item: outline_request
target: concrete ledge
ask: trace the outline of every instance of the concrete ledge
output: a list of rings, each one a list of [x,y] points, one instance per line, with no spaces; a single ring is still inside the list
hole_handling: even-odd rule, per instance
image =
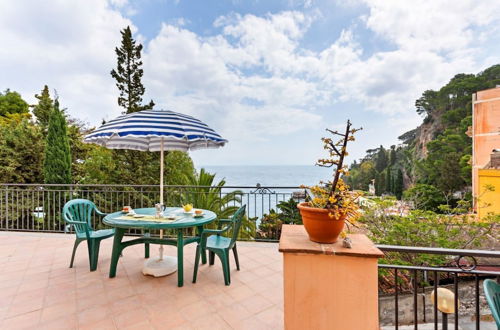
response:
[[[340,238],[338,242],[331,244],[323,244],[310,241],[303,225],[283,225],[281,235],[279,246],[279,251],[283,253],[298,253],[315,254],[336,255],[340,255],[356,257],[380,258],[384,256],[383,252],[376,247],[371,240],[362,234],[353,234],[349,235],[353,243],[353,247],[351,249],[342,247],[342,243]]]

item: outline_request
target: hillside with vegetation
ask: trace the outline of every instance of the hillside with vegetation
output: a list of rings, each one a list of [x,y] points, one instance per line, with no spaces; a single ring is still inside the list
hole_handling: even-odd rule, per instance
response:
[[[376,195],[391,194],[401,199],[403,195],[409,197],[427,195],[423,209],[434,209],[439,205],[459,197],[470,198],[472,139],[466,134],[472,123],[472,94],[478,91],[495,87],[500,84],[500,65],[495,65],[477,74],[457,74],[448,83],[438,90],[426,90],[415,102],[416,112],[423,117],[422,125],[399,136],[400,144],[387,147],[381,146],[366,151],[366,156],[358,161],[353,162],[350,167],[350,174],[347,181],[353,189],[366,190],[373,179]]]

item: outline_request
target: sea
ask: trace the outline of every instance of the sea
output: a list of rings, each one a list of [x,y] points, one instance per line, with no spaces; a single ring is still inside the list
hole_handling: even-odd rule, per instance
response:
[[[258,226],[263,214],[268,214],[272,209],[276,210],[278,204],[282,201],[287,201],[294,196],[295,201],[300,201],[300,196],[305,191],[299,187],[303,185],[309,186],[317,184],[321,181],[329,180],[333,170],[317,166],[301,165],[287,165],[273,166],[271,165],[249,166],[236,165],[232,166],[227,165],[225,166],[203,166],[197,169],[203,168],[209,172],[216,174],[215,182],[219,182],[223,178],[226,182],[225,187],[227,187],[226,191],[231,191],[238,190],[243,192],[241,199],[241,203],[247,205],[247,215],[251,218],[256,218]]]
[[[321,181],[331,180],[332,170],[327,168],[317,166],[305,165],[256,165],[252,166],[240,165],[225,165],[223,166],[201,166],[210,173],[215,173],[217,181],[223,179],[226,181],[226,186],[233,186],[256,187],[258,184],[263,187],[298,187],[302,185],[308,186],[317,184]]]

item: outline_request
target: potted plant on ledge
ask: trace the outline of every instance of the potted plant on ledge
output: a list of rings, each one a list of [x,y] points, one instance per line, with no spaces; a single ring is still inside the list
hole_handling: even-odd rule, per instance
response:
[[[319,159],[316,165],[324,167],[329,167],[334,168],[332,181],[322,182],[317,186],[307,187],[310,191],[311,196],[310,201],[298,204],[303,223],[311,241],[322,243],[335,243],[338,239],[339,235],[343,232],[345,220],[351,223],[357,219],[359,207],[356,202],[358,196],[356,193],[349,191],[349,187],[343,182],[342,175],[349,175],[343,161],[347,155],[347,143],[355,140],[354,134],[362,128],[353,129],[350,121],[348,119],[344,133],[327,129],[328,132],[334,137],[339,137],[339,140],[335,142],[330,138],[321,138],[324,144],[324,148],[328,153],[330,157],[323,159]]]

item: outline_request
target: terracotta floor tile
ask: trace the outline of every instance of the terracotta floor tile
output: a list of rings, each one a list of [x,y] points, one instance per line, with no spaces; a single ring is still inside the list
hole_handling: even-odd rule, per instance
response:
[[[244,285],[235,288],[231,287],[231,288],[227,293],[236,301],[238,301],[247,298],[251,296],[256,292],[248,286]],[[231,285],[233,284],[232,282]]]
[[[240,321],[237,325],[233,326],[233,329],[242,330],[256,330],[254,329],[263,330],[272,330],[283,329],[281,328],[274,328],[265,323],[260,320],[253,317],[251,317]]]
[[[26,313],[10,318],[4,319],[2,325],[2,329],[29,329],[35,327],[39,323],[40,317],[40,311],[31,311],[33,312]]]
[[[126,327],[129,327],[149,321],[149,315],[145,308],[140,307],[132,310],[125,311],[120,314],[114,315],[113,318],[118,329],[122,329]]]
[[[50,321],[65,317],[66,316],[75,314],[77,309],[76,306],[76,301],[66,301],[66,302],[46,307],[41,310],[41,323],[46,323]]]
[[[43,305],[43,299],[34,299],[32,300],[24,301],[17,303],[13,303],[10,305],[6,315],[6,318],[8,318],[16,316],[35,311],[40,311]]]
[[[184,319],[189,320],[194,320],[212,313],[215,312],[214,306],[210,305],[210,304],[203,300],[199,300],[180,309],[179,312]]]
[[[56,330],[77,329],[78,327],[78,323],[76,314],[71,314],[73,315],[69,315],[61,317],[45,323],[42,322],[39,326],[39,328],[49,330]]]
[[[179,326],[185,323],[186,321],[177,311],[170,309],[166,309],[164,310],[155,310],[149,312],[150,318],[149,316],[150,322],[155,329],[168,329],[174,327]]]
[[[251,313],[246,309],[242,306],[236,304],[227,309],[223,311],[218,311],[217,314],[219,314],[230,326],[234,328],[238,326],[244,320],[251,316]]]
[[[116,329],[113,319],[109,317],[87,325],[79,327],[79,330],[112,330]]]
[[[272,307],[274,308],[269,308],[255,315],[255,318],[263,322],[269,326],[274,329],[282,329],[284,326],[284,322],[283,311],[276,307]]]
[[[240,304],[248,310],[251,314],[255,314],[269,308],[273,306],[273,303],[269,301],[269,300],[258,294],[252,296],[239,301],[238,303]]]
[[[102,293],[100,294],[99,294],[82,298],[77,297],[77,310],[79,311],[83,311],[90,308],[94,308],[96,307],[108,305],[106,293]]]
[[[216,314],[212,314],[210,315],[190,322],[190,326],[197,330],[221,330],[232,329],[232,328],[220,315]]]
[[[119,262],[116,277],[112,279],[108,277],[112,240],[102,241],[98,270],[89,272],[86,246],[80,247],[77,253],[74,269],[68,267],[74,238],[69,235],[25,233],[0,233],[0,267],[10,270],[0,274],[0,329],[8,328],[77,329],[120,329],[124,328],[147,329],[282,329],[283,310],[282,258],[275,244],[238,242],[241,270],[236,272],[233,258],[231,261],[231,286],[224,286],[222,270],[219,259],[214,266],[200,265],[197,284],[191,283],[195,245],[186,245],[184,253],[184,287],[177,287],[177,273],[161,278],[145,277],[141,272],[144,251],[143,246],[134,246],[127,248]],[[176,248],[168,246],[165,254],[175,256]],[[151,253],[155,257],[158,249],[153,246]]]
[[[82,311],[77,314],[78,318],[78,323],[79,327],[87,326],[103,320],[103,319],[110,318],[110,314],[108,309],[104,306],[96,306],[98,307],[93,307]]]

